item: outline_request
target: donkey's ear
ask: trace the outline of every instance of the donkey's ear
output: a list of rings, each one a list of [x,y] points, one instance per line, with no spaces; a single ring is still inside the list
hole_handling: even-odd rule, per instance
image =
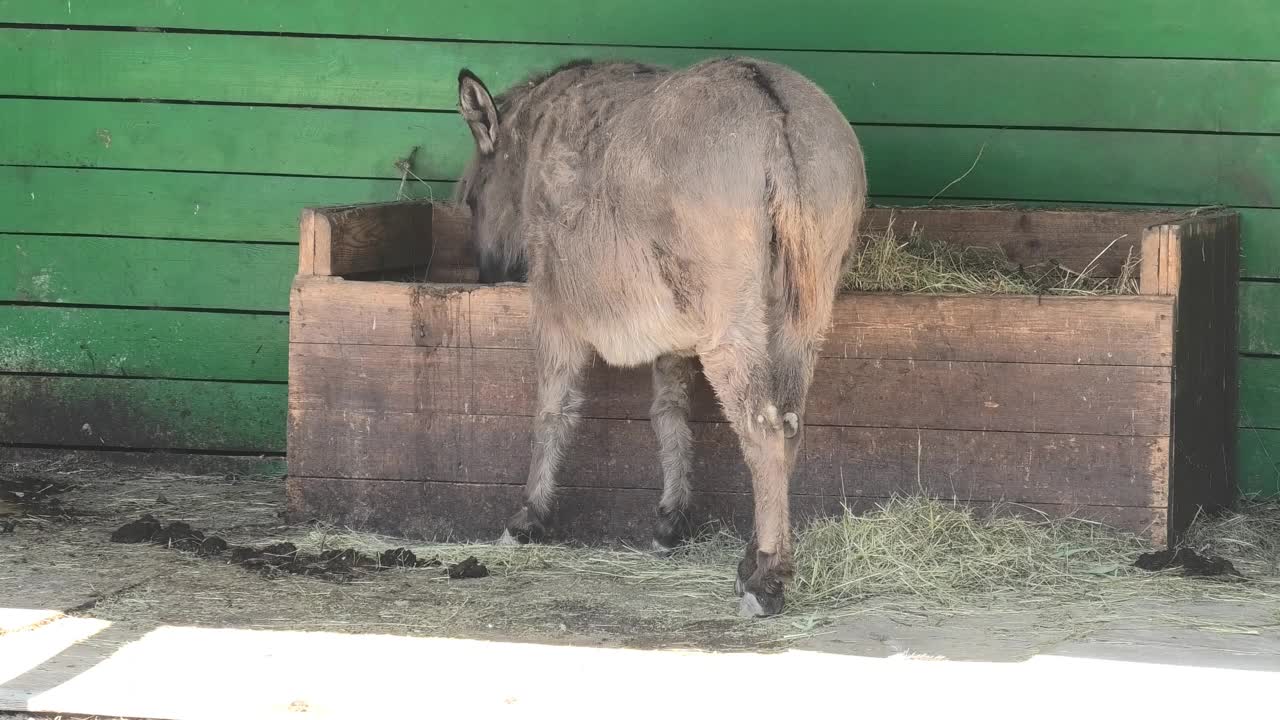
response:
[[[498,113],[492,97],[483,83],[472,73],[465,68],[460,71],[458,78],[459,102],[460,109],[470,128],[481,154],[488,155],[493,153],[497,142],[498,126]]]

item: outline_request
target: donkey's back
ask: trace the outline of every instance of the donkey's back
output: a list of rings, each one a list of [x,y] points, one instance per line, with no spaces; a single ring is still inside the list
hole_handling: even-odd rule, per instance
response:
[[[537,112],[522,111],[520,118],[529,120],[530,150],[522,194],[531,290],[543,306],[573,308],[570,330],[612,364],[644,364],[667,352],[696,352],[716,346],[739,318],[762,313],[770,302],[780,302],[815,331],[826,325],[843,255],[850,249],[865,195],[862,156],[854,131],[828,97],[807,79],[780,65],[747,59],[725,59],[671,72],[624,64],[570,68],[541,101],[550,104],[556,119],[537,122]]]

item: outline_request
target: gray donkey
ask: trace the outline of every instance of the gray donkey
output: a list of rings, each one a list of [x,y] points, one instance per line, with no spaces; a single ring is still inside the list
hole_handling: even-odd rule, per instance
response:
[[[464,68],[459,75],[460,108],[475,140],[475,154],[457,189],[470,208],[482,282],[528,281],[539,378],[531,463],[522,508],[508,521],[503,541],[533,542],[543,536],[551,516],[557,471],[579,414],[581,377],[594,352],[612,366],[652,364],[654,392],[651,417],[660,448],[664,482],[655,538],[658,549],[670,549],[689,536],[691,433],[688,423],[689,391],[698,360],[739,440],[754,483],[754,537],[737,569],[741,612],[766,616],[782,610],[784,581],[792,574],[788,484],[802,438],[806,397],[844,263],[853,246],[867,191],[861,147],[848,122],[823,90],[789,68],[753,59],[729,58],[675,70],[628,62],[574,62],[533,78],[494,99],[479,78]]]

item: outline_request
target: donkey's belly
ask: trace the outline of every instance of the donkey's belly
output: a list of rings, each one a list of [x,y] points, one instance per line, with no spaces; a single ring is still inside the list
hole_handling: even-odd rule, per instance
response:
[[[693,355],[698,344],[698,333],[677,318],[654,316],[650,317],[633,317],[617,322],[591,323],[585,338],[608,365],[629,367],[647,364],[659,357],[668,354]]]

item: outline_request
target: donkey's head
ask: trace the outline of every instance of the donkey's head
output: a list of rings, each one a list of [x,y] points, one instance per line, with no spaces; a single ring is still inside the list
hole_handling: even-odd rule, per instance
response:
[[[498,105],[481,80],[468,70],[463,68],[458,77],[459,106],[475,140],[475,153],[457,188],[457,197],[466,202],[472,213],[472,241],[480,261],[480,282],[525,281],[527,272],[525,241],[518,229],[520,181],[524,154],[523,148],[515,147],[518,137],[501,123]]]

